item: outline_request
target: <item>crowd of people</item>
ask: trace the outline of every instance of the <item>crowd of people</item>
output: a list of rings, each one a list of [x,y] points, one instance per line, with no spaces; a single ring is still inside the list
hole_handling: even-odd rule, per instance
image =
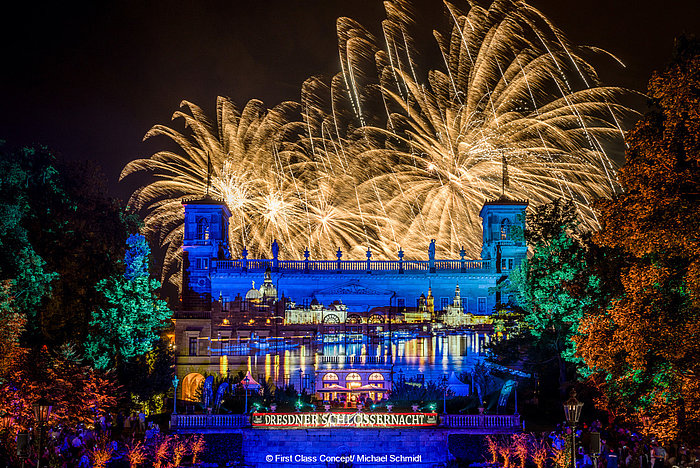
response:
[[[585,423],[576,432],[576,468],[647,468],[700,467],[700,446],[691,446],[682,442],[665,443],[622,426],[612,425],[605,425],[597,420],[589,424]],[[550,435],[552,446],[556,449],[563,450],[571,436],[571,429],[560,425]]]
[[[121,465],[128,466],[128,462],[124,459],[127,451],[127,444],[141,441],[145,451],[161,434],[161,427],[153,421],[148,421],[144,412],[127,415],[121,413],[102,415],[92,427],[79,426],[75,428],[56,426],[48,428],[42,435],[41,467],[88,468],[94,466],[95,450],[98,446],[102,450],[110,453],[109,460],[110,466]],[[24,460],[25,466],[37,466],[37,446],[36,439],[38,435],[30,433],[25,444],[18,435],[17,443],[17,453],[6,453],[2,454],[7,460],[5,466],[10,466],[15,462]]]

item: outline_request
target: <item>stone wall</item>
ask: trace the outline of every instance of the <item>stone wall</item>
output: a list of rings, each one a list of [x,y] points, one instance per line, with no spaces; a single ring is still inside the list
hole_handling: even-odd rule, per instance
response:
[[[484,434],[475,434],[471,431],[438,427],[427,429],[408,428],[370,429],[259,429],[233,429],[226,433],[204,433],[207,447],[201,460],[208,466],[284,467],[294,468],[322,466],[327,467],[356,467],[395,468],[401,466],[432,467],[445,467],[449,460],[457,460],[460,467],[483,463],[488,458]]]
[[[444,466],[448,460],[454,458],[448,451],[448,437],[453,430],[439,428],[429,429],[402,428],[390,429],[259,429],[235,429],[226,434],[205,434],[207,449],[202,461],[221,466],[228,464],[252,467],[265,467],[284,466],[290,468],[313,467],[352,467],[395,468],[401,466],[431,467]]]

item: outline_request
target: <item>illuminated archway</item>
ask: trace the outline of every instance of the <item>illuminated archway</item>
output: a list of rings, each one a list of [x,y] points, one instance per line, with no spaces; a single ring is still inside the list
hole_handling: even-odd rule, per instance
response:
[[[325,374],[324,373],[323,380],[326,381],[338,381],[339,379],[337,374],[330,372]]]
[[[360,315],[354,314],[350,314],[352,315],[348,315],[346,323],[349,324],[360,324],[362,323],[362,319]]]
[[[204,376],[198,373],[190,373],[182,379],[181,390],[181,400],[194,401],[197,397],[197,389],[202,386],[205,379]]]
[[[370,374],[368,378],[369,381],[384,381],[384,377],[383,374],[376,372],[371,374]]]
[[[382,315],[378,314],[372,314],[369,319],[369,323],[373,324],[377,324],[385,322],[384,321],[384,319]]]
[[[340,323],[338,316],[337,316],[334,314],[327,314],[323,319],[324,323],[331,324],[336,324]]]

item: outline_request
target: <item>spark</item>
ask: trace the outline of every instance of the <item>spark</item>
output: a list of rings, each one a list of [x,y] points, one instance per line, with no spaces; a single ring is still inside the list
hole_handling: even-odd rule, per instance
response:
[[[507,161],[510,183],[506,196],[536,205],[561,197],[573,199],[584,222],[594,228],[597,222],[590,205],[596,198],[609,197],[618,190],[615,162],[605,153],[604,146],[622,145],[622,119],[634,112],[618,102],[627,91],[600,85],[594,67],[581,57],[595,48],[575,47],[541,12],[519,0],[496,0],[487,7],[464,0],[464,7],[445,2],[449,28],[433,33],[440,52],[440,67],[422,71],[411,28],[418,24],[405,0],[387,0],[379,40],[349,17],[337,20],[341,72],[328,80],[314,77],[304,82],[299,103],[286,102],[269,109],[253,99],[239,111],[228,98],[219,97],[215,121],[208,118],[200,108],[186,100],[172,118],[185,122],[185,132],[157,124],[144,137],[166,136],[178,145],[182,152],[160,151],[149,158],[132,161],[123,169],[122,178],[139,171],[149,172],[155,179],[132,194],[132,205],[147,210],[146,229],[167,248],[165,278],[177,272],[183,230],[182,201],[205,195],[209,156],[213,165],[210,193],[224,201],[232,212],[229,239],[234,257],[245,247],[259,257],[269,256],[272,241],[279,238],[283,256],[294,259],[308,246],[314,258],[334,258],[337,247],[345,250],[348,259],[363,259],[365,248],[371,248],[374,259],[393,258],[401,245],[407,258],[425,258],[428,239],[436,238],[441,255],[456,257],[463,246],[472,258],[480,255],[482,234],[478,214],[484,202],[501,196],[502,161]]]

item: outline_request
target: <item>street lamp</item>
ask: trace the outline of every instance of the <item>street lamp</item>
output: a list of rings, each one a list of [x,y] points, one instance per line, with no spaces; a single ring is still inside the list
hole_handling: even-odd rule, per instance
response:
[[[246,375],[244,379],[243,380],[245,391],[245,409],[244,414],[247,414],[248,404],[248,385],[250,380],[247,375]]]
[[[175,375],[172,380],[172,382],[174,389],[174,400],[173,415],[177,415],[177,408],[176,410],[177,402],[177,390],[179,382],[177,375]]]
[[[38,428],[38,445],[37,468],[40,468],[42,452],[42,438],[43,426],[49,419],[52,410],[53,404],[44,398],[42,398],[33,404],[33,409]]]
[[[579,420],[584,402],[579,402],[576,398],[576,393],[575,389],[572,389],[570,398],[564,403],[564,409],[566,421],[571,429],[571,466],[575,468],[575,455],[576,451],[575,444],[575,427]]]
[[[448,381],[446,375],[443,375],[441,382],[442,382],[443,388],[443,414],[446,414],[446,401],[447,383]]]

